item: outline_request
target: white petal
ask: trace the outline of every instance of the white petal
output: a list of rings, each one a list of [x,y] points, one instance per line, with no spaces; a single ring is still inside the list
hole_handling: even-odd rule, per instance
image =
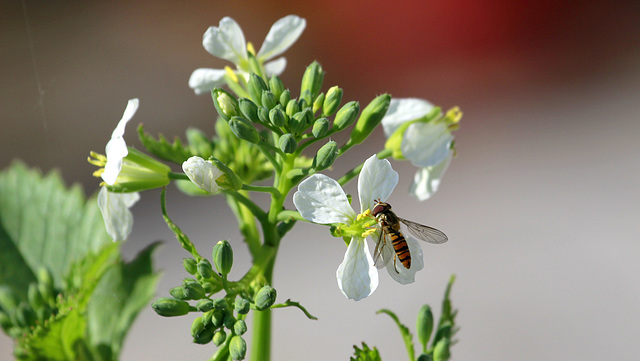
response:
[[[133,223],[133,216],[129,209],[134,204],[140,199],[139,193],[113,193],[108,191],[106,186],[101,188],[98,197],[98,205],[102,214],[107,232],[113,241],[122,241],[127,239],[131,231]]]
[[[107,159],[104,171],[101,176],[104,181],[109,185],[113,185],[115,182],[122,168],[123,158],[129,153],[123,137],[126,125],[132,118],[135,114],[139,106],[139,100],[135,98],[129,100],[126,108],[120,121],[112,133],[112,137],[105,147],[105,152]]]
[[[293,15],[289,15],[280,19],[274,23],[266,37],[256,57],[263,61],[277,56],[287,50],[299,37],[306,26],[306,19]]]
[[[321,224],[338,223],[348,223],[355,218],[356,214],[349,203],[347,197],[339,183],[330,177],[320,174],[316,174],[299,183],[298,190],[293,197],[293,201],[296,208],[304,218],[312,222]]]
[[[216,183],[216,179],[223,175],[223,172],[216,167],[212,162],[204,160],[202,157],[194,156],[182,163],[182,168],[185,173],[193,183],[202,189],[210,193],[217,193],[221,187]]]
[[[192,74],[189,79],[189,87],[193,89],[197,95],[210,93],[212,89],[216,87],[225,83],[224,76],[226,71],[222,69],[213,69],[201,68],[195,70]]]
[[[218,27],[211,26],[204,34],[203,39],[203,45],[206,50],[213,55],[219,58],[225,59],[237,64],[247,59],[246,53],[247,49],[244,35],[239,25],[231,17],[224,17],[220,22]]]
[[[277,76],[281,74],[285,70],[287,63],[286,58],[282,57],[267,63],[265,65],[264,63],[265,70],[268,76],[273,76],[273,75]]]
[[[421,247],[418,241],[409,236],[406,236],[406,240],[408,244],[411,256],[411,264],[410,269],[406,269],[399,260],[396,260],[394,269],[394,262],[392,261],[387,264],[387,271],[393,279],[402,284],[407,284],[415,282],[415,273],[423,269],[424,267],[423,255]]]
[[[447,126],[442,122],[431,122],[425,123],[419,122],[410,125],[405,132],[402,140],[401,149],[403,156],[410,160],[413,165],[417,167],[427,167],[434,166],[442,162],[448,155],[450,151],[451,144],[454,138]]]
[[[448,167],[453,157],[453,153],[451,150],[448,157],[436,166],[420,168],[416,173],[414,177],[414,181],[409,192],[421,201],[423,201],[431,197],[438,189],[441,179]]]
[[[373,293],[378,285],[378,274],[377,270],[373,265],[373,261],[371,255],[364,239],[353,238],[350,243],[345,254],[343,261],[338,268],[336,274],[338,285],[343,294],[349,299],[357,301],[366,297]]]
[[[393,98],[390,103],[388,110],[382,121],[385,134],[388,138],[401,125],[406,122],[420,118],[427,114],[433,109],[433,105],[427,101],[421,99],[411,98],[398,98],[400,99]]]
[[[399,176],[397,172],[393,170],[388,160],[384,159],[378,159],[375,154],[365,161],[358,179],[358,191],[361,208],[361,212],[372,208],[375,200],[378,199],[382,201],[386,201],[397,184]]]

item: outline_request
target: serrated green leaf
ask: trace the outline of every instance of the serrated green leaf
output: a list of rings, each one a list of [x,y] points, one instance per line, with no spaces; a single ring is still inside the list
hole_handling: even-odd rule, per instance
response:
[[[144,147],[152,154],[160,158],[177,164],[181,164],[193,155],[187,146],[183,146],[179,138],[175,137],[174,142],[170,143],[161,133],[158,139],[156,139],[151,135],[145,132],[142,124],[139,124],[138,131],[139,138]]]
[[[413,342],[412,335],[409,329],[399,321],[398,317],[391,311],[387,309],[382,309],[376,312],[378,314],[383,313],[389,315],[394,321],[398,327],[406,347],[408,356],[410,361],[414,361],[415,359],[414,347]]]
[[[360,349],[354,345],[354,356],[350,358],[350,361],[381,361],[381,359],[378,351],[375,347],[371,350],[363,341],[362,345],[362,349]]]
[[[72,309],[66,315],[55,318],[43,332],[36,337],[32,338],[30,344],[30,348],[33,359],[42,359],[55,361],[84,360],[76,353],[77,343],[83,343],[86,325],[86,321],[80,314],[79,309]]]

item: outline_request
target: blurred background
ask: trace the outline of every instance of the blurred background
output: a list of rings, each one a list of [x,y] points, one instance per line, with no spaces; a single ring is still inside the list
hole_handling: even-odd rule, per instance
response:
[[[383,307],[396,311],[401,321],[414,328],[416,312],[427,301],[439,315],[441,297],[450,274],[458,275],[451,297],[459,309],[460,341],[452,350],[453,360],[637,360],[640,356],[640,282],[639,169],[640,141],[640,3],[636,1],[554,1],[516,2],[501,0],[459,1],[236,1],[5,1],[0,3],[0,166],[5,169],[15,157],[46,172],[58,168],[68,183],[80,183],[88,195],[96,191],[99,183],[86,159],[90,150],[102,152],[129,98],[140,97],[140,108],[124,139],[140,149],[134,127],[141,122],[151,134],[180,135],[191,125],[212,134],[215,115],[209,96],[195,96],[186,83],[193,69],[203,67],[220,68],[228,64],[208,54],[200,45],[204,31],[225,16],[233,17],[258,49],[273,22],[290,13],[307,18],[307,28],[298,42],[284,54],[289,64],[281,79],[296,95],[305,66],[318,59],[326,72],[324,89],[337,84],[344,88],[345,99],[365,104],[385,91],[396,97],[420,97],[447,108],[458,104],[465,114],[456,136],[458,153],[435,197],[421,203],[406,194],[415,170],[408,162],[391,162],[402,177],[390,201],[399,215],[443,229],[451,240],[443,246],[423,245],[426,266],[412,285],[400,286],[382,272],[377,292],[361,302],[348,301],[338,290],[334,274],[346,248],[322,227],[300,223],[283,242],[274,277],[280,300],[298,299],[319,321],[309,321],[295,308],[274,311],[273,359],[348,360],[354,344],[377,346],[384,360],[406,360],[405,345],[390,318],[374,313]],[[193,316],[171,319],[157,317],[149,307],[139,316],[125,344],[121,360],[207,360],[216,347],[191,344],[189,329]],[[220,239],[230,239],[236,254],[235,273],[240,276],[249,263],[231,214],[220,197],[192,200],[171,187],[168,197],[169,215],[206,253]],[[153,241],[166,240],[157,257],[157,266],[164,274],[157,293],[163,296],[186,275],[181,265],[185,254],[161,219],[158,192],[147,192],[134,208],[135,226],[130,240],[123,247],[128,258]],[[363,145],[344,156],[329,175],[337,177],[383,147],[383,130],[379,130]],[[11,341],[0,334],[0,360],[11,360]]]

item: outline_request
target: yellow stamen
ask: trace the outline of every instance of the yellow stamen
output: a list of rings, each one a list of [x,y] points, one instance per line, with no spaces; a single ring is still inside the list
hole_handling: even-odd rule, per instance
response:
[[[100,178],[101,176],[104,172],[104,168],[101,168],[99,169],[95,171],[94,171],[92,175],[95,177]]]
[[[369,216],[371,213],[372,212],[368,209],[362,213],[357,215],[356,220],[357,221],[359,221],[366,217],[370,217]]]
[[[107,160],[106,156],[91,151],[90,153],[90,157],[87,159],[90,164],[101,167],[105,166]]]
[[[371,228],[362,233],[362,238],[366,238],[376,232],[376,228],[374,227],[375,228]]]
[[[253,55],[254,57],[256,54],[256,52],[252,43],[250,42],[248,42],[247,45],[247,51]]]
[[[225,66],[226,75],[230,78],[232,82],[237,83],[238,83],[238,79],[235,73],[231,67],[227,66]]]

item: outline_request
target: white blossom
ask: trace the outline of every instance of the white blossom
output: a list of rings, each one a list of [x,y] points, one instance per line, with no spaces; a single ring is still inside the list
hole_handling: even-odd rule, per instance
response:
[[[192,182],[200,188],[210,193],[217,193],[221,188],[215,181],[225,173],[216,167],[211,161],[207,161],[200,157],[196,156],[192,156],[182,164],[182,169]]]

